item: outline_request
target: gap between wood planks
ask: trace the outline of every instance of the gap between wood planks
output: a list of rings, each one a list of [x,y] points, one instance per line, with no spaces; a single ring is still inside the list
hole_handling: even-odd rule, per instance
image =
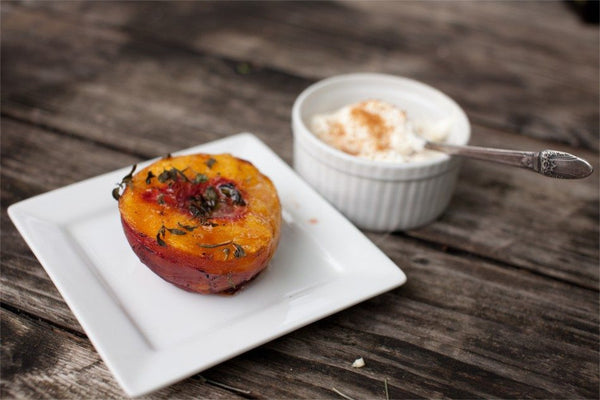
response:
[[[89,340],[86,334],[66,326],[56,323],[49,319],[31,313],[20,309],[3,301],[0,304],[0,308],[7,310],[18,316],[33,322],[42,322],[52,326],[56,328],[69,333],[82,339],[87,339]]]
[[[594,292],[599,292],[600,288],[594,288],[555,276],[543,274],[543,273],[536,270],[530,269],[506,262],[486,255],[473,253],[456,247],[436,242],[425,240],[421,238],[415,237],[405,232],[392,232],[377,240],[372,241],[377,245],[377,243],[383,241],[389,236],[394,236],[401,237],[407,240],[411,240],[430,249],[446,253],[456,256],[473,258],[493,264],[499,267],[508,268],[532,274],[533,275],[548,279],[582,289]]]
[[[72,132],[56,127],[44,122],[34,122],[24,117],[12,114],[2,109],[0,116],[7,118],[11,120],[46,130],[59,135],[63,135],[80,141],[86,143],[103,147],[110,150],[116,151],[137,157],[143,160],[154,157],[157,155],[149,155],[141,152],[137,152],[115,144],[104,142],[80,135],[76,132]]]
[[[9,314],[12,314],[12,318],[19,319],[25,323],[35,326],[39,329],[45,330],[47,324],[52,330],[57,329],[68,336],[71,335],[79,339],[83,339],[90,347],[89,339],[85,335],[71,329],[60,326],[52,322],[40,317],[34,316],[29,313],[23,312],[5,303],[0,303],[0,308]],[[259,397],[255,393],[216,381],[212,379],[208,379],[201,375],[197,374],[187,379],[195,377],[201,385],[205,385],[216,388],[246,399],[258,399]],[[99,359],[84,368],[79,368],[74,372],[78,373],[90,368],[101,362],[103,364],[102,368],[109,372],[103,361],[95,349],[93,349],[94,357]],[[65,389],[65,393],[70,393],[70,386]],[[118,388],[121,396],[123,396],[122,389]],[[113,380],[113,386],[116,387],[116,381]],[[167,387],[159,390],[169,390]],[[68,338],[71,340],[77,340],[73,338]],[[147,395],[142,398],[147,398]]]
[[[110,32],[118,32],[126,35],[141,45],[150,45],[178,53],[188,55],[215,59],[234,66],[247,62],[247,60],[234,57],[226,53],[215,53],[206,48],[200,49],[176,38],[172,39],[166,39],[160,36],[154,36],[152,32],[134,28],[124,24],[108,22],[99,18],[92,18],[87,21],[91,25],[99,30]],[[60,16],[62,21],[66,15],[68,23],[80,25],[81,14],[68,8],[64,9],[60,8],[56,9],[51,6],[38,8],[34,7],[24,7],[20,5],[12,4],[11,6],[30,12],[49,14],[53,16]],[[287,69],[282,66],[267,64],[263,62],[254,64],[267,73],[272,73],[293,78],[311,83],[319,78],[315,76],[302,75],[296,71]],[[468,115],[472,122],[485,127],[502,130],[511,129],[511,124],[502,124],[493,118],[479,116],[477,112],[474,111]],[[590,147],[583,145],[575,146],[563,138],[554,137],[561,143],[598,153],[597,146]],[[526,136],[540,139],[539,134],[533,129]],[[524,132],[528,129],[523,130],[519,127],[512,126],[517,131]],[[299,29],[302,26],[291,23]],[[325,32],[332,34],[329,30]],[[270,18],[266,16],[266,21]],[[563,129],[563,133],[568,133]]]

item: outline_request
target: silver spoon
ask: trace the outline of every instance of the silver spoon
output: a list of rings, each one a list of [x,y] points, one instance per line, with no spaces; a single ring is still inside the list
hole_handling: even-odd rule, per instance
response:
[[[585,160],[568,153],[554,150],[544,150],[537,152],[518,151],[471,146],[464,146],[426,142],[425,147],[429,149],[439,151],[447,154],[461,156],[486,161],[490,161],[523,168],[527,168],[546,176],[564,179],[580,179],[589,176],[593,171],[592,166]]]

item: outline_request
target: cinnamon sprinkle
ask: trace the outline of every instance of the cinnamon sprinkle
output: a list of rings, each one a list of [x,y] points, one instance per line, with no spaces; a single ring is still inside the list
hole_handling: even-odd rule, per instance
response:
[[[376,146],[377,150],[387,150],[390,146],[390,139],[391,129],[385,122],[381,116],[370,112],[360,107],[364,107],[365,103],[364,102],[359,104],[351,110],[351,116],[356,119],[357,122],[367,128],[371,135],[376,141]]]
[[[310,126],[314,134],[326,143],[339,150],[351,155],[374,160],[385,160],[403,162],[433,158],[440,154],[423,148],[426,141],[445,141],[452,119],[439,120],[434,122],[424,121],[414,122],[407,119],[406,112],[394,105],[377,100],[366,100],[361,102],[348,105],[330,113],[313,115]]]

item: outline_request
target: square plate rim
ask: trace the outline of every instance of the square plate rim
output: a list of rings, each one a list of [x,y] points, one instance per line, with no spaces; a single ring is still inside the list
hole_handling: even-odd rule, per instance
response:
[[[337,222],[342,224],[342,229],[348,229],[368,247],[396,268],[386,285],[380,284],[359,296],[341,295],[341,303],[311,317],[302,319],[285,328],[260,338],[256,338],[250,343],[211,361],[195,367],[186,365],[159,382],[145,383],[144,373],[128,376],[123,360],[111,354],[111,343],[107,343],[106,336],[99,333],[89,312],[80,310],[81,302],[73,292],[73,288],[67,285],[47,257],[47,250],[42,249],[39,241],[22,220],[31,216],[31,208],[35,208],[37,204],[61,193],[80,190],[80,188],[113,175],[121,175],[130,171],[131,165],[92,177],[31,197],[10,205],[7,209],[8,215],[56,287],[101,357],[121,387],[129,396],[137,397],[165,387],[291,332],[356,304],[403,285],[407,278],[403,271],[392,261],[369,239],[309,185],[286,163],[278,155],[256,136],[247,131],[183,149],[173,153],[175,155],[201,151],[203,147],[245,142],[250,146],[256,146],[258,151],[263,152],[285,168],[285,174],[290,174],[311,193],[311,197],[317,198],[326,212],[332,215]],[[159,362],[170,359],[166,353],[174,353],[172,349],[158,350],[135,346],[136,335],[127,331],[135,356],[140,357],[140,361]],[[114,303],[114,299],[98,279],[91,276],[92,284],[103,299],[100,303],[107,301]],[[349,290],[361,289],[360,283],[346,279]],[[58,235],[64,233],[57,221],[43,221],[55,227]],[[139,163],[140,168],[151,163],[161,157],[156,157]],[[111,315],[120,324],[127,323],[126,319]],[[117,313],[122,313],[117,304],[111,304]],[[341,277],[337,283],[345,282]],[[86,266],[82,270],[90,269]],[[84,279],[89,280],[87,275]]]

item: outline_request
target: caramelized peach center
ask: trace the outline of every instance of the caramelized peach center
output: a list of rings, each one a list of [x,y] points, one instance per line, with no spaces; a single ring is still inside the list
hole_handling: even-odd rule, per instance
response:
[[[213,219],[239,220],[245,213],[247,208],[243,193],[237,186],[234,181],[221,177],[215,177],[199,183],[191,181],[176,180],[160,186],[155,186],[147,188],[142,195],[143,200],[166,206],[177,210],[183,214],[190,215],[204,222]]]

